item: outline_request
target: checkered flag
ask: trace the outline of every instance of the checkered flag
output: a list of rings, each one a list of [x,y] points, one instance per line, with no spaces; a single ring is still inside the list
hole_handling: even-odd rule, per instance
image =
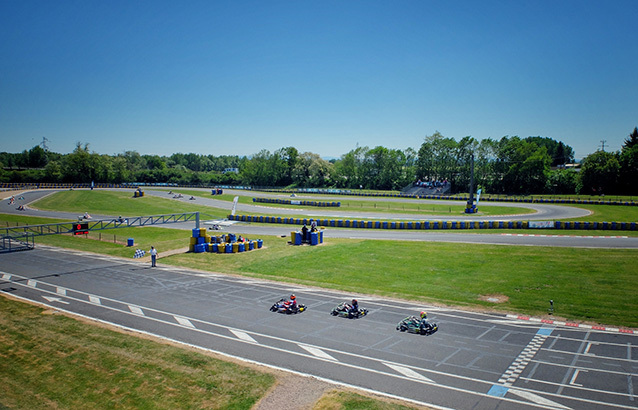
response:
[[[145,251],[140,249],[136,249],[134,256],[134,258],[141,258],[145,256]]]

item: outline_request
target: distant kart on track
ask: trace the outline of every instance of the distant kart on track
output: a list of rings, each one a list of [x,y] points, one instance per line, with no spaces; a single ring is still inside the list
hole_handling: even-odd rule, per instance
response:
[[[286,299],[282,298],[271,306],[270,311],[275,312],[286,314],[295,314],[300,313],[306,310],[306,306],[303,304],[294,304]]]
[[[396,329],[402,332],[414,333],[424,335],[431,335],[438,331],[438,325],[435,323],[424,322],[413,316],[410,316],[405,318],[397,325]]]
[[[354,313],[352,310],[352,306],[345,302],[343,302],[331,310],[331,315],[336,316],[347,318],[359,318],[367,315],[369,310],[362,308],[358,308]]]

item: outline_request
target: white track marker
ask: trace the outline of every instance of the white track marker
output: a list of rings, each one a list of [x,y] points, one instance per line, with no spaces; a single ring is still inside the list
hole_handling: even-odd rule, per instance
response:
[[[101,305],[101,301],[99,297],[93,296],[89,296],[89,299],[90,303]]]
[[[399,373],[409,378],[434,383],[434,381],[424,376],[409,368],[393,364],[387,363],[383,363],[387,366]]]
[[[182,317],[177,316],[173,316],[180,325],[192,328],[196,328],[195,327],[190,320],[187,319]]]
[[[333,361],[337,361],[335,358],[323,351],[319,349],[312,347],[300,344],[299,345],[299,346],[313,355],[317,357],[327,359]]]
[[[230,329],[231,333],[232,333],[238,338],[241,340],[252,343],[257,344],[258,344],[258,342],[248,334],[244,332],[237,330]]]
[[[5,280],[10,280],[12,275],[8,273],[3,273],[2,275],[2,279]]]
[[[571,408],[560,404],[540,396],[526,391],[518,390],[514,389],[510,387],[508,392],[520,397],[531,401],[540,405],[545,406],[549,408],[562,409],[571,409]]]
[[[43,296],[43,298],[50,302],[56,302],[64,304],[69,304],[69,302],[63,300],[57,297]]]
[[[144,314],[141,308],[137,307],[138,306],[133,306],[129,305],[129,310],[133,313],[137,315],[144,316]]]
[[[37,287],[37,281],[30,279],[27,281],[27,285],[31,287]]]
[[[59,295],[64,296],[66,296],[66,290],[65,288],[57,287],[56,289],[56,293]]]

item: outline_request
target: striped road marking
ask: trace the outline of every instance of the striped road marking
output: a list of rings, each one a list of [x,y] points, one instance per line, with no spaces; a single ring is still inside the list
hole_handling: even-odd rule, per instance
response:
[[[317,357],[327,359],[333,361],[337,361],[335,358],[323,351],[319,349],[313,347],[300,344],[299,345],[299,346],[308,352]]]
[[[144,313],[140,307],[130,305],[128,306],[130,311],[135,314],[138,315],[144,316]]]
[[[388,363],[384,363],[385,365],[399,373],[409,378],[434,383],[434,381],[420,374],[409,368],[393,364]]]
[[[10,280],[11,278],[11,274],[7,273],[3,273],[2,278],[4,280]]]
[[[64,296],[66,296],[66,290],[65,288],[57,287],[56,289],[56,293],[59,295]]]
[[[174,316],[177,322],[182,325],[187,327],[194,328],[195,328],[191,321],[185,318],[177,316]]]
[[[235,336],[241,340],[251,343],[258,344],[258,342],[248,334],[239,330],[229,329]]]
[[[101,301],[99,297],[89,295],[89,300],[91,303],[101,305]]]
[[[28,286],[33,287],[35,288],[37,285],[37,281],[30,279],[27,282],[27,284]]]

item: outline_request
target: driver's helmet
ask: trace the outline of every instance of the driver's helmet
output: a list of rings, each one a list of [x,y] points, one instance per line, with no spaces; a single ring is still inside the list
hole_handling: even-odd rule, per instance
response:
[[[420,313],[420,317],[423,319],[427,318],[427,312],[423,311]]]
[[[359,302],[355,299],[352,300],[352,305],[355,305],[355,307],[358,303]]]
[[[290,300],[295,300],[296,298],[296,297],[293,293],[290,297]]]

